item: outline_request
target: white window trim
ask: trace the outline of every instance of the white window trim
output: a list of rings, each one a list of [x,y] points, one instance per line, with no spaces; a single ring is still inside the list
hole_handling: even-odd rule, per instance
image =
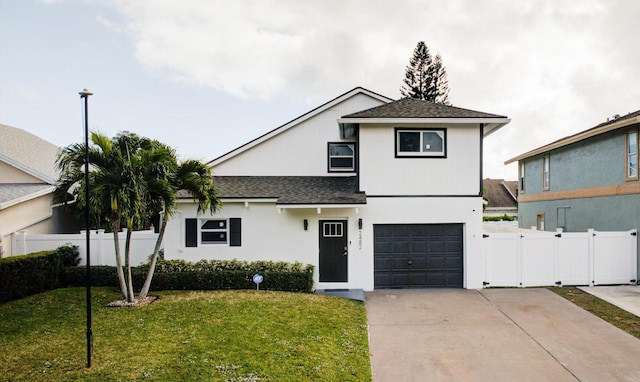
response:
[[[446,128],[395,128],[395,157],[400,158],[446,158],[447,154],[447,139]],[[406,152],[400,151],[400,134],[405,132],[414,133],[419,133],[420,141],[420,151]],[[442,140],[442,151],[438,152],[426,152],[422,151],[424,134],[425,132],[429,132],[438,134]]]
[[[638,146],[639,142],[638,129],[637,128],[633,129],[625,130],[625,180],[638,180],[638,159],[639,153]],[[635,152],[631,154],[635,155],[636,174],[632,176],[629,173],[630,170],[629,165],[629,155],[630,157],[629,146],[629,136],[631,133],[635,133],[636,139],[636,148]]]
[[[519,167],[519,193],[521,194],[525,194],[525,161],[521,159]]]
[[[542,188],[545,192],[546,191],[550,190],[550,155],[546,154],[542,156]]]

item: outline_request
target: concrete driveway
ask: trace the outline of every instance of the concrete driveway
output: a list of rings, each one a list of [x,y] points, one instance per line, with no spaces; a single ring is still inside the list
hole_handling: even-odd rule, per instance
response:
[[[369,328],[371,357],[374,382],[391,381],[640,381],[640,340],[622,331],[545,289],[490,289],[486,290],[390,290],[367,292],[365,300]]]

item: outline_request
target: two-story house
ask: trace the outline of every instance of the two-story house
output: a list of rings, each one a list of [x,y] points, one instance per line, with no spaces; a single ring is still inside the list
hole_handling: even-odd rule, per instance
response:
[[[298,261],[316,266],[315,283],[316,289],[352,289],[450,287],[482,288],[482,143],[484,138],[509,122],[507,117],[412,99],[393,100],[362,88],[356,88],[232,151],[210,162],[225,205],[214,215],[197,215],[195,205],[185,196],[179,204],[179,213],[168,223],[164,257],[191,260],[220,259]]]
[[[640,110],[622,116],[618,115],[594,127],[566,137],[507,160],[505,164],[518,162],[519,170],[518,197],[518,221],[521,228],[535,227],[539,230],[554,231],[559,228],[569,232],[584,231],[590,228],[602,231],[623,231],[640,228],[640,185],[638,173]]]

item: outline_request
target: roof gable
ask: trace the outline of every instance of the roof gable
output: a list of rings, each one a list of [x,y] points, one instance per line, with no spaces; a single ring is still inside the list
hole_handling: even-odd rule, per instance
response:
[[[502,179],[483,179],[483,194],[489,201],[488,207],[495,208],[512,208],[517,207],[517,181],[505,181]]]
[[[640,110],[638,110],[621,117],[601,123],[593,127],[575,134],[567,136],[517,156],[505,161],[505,165],[534,156],[565,146],[617,129],[623,128],[640,123]]]
[[[342,102],[359,94],[363,94],[375,99],[386,103],[392,101],[390,98],[384,96],[361,87],[357,87],[349,91],[284,124],[241,146],[219,157],[214,159],[207,163],[210,166],[215,166],[244,152],[298,125],[304,122]]]

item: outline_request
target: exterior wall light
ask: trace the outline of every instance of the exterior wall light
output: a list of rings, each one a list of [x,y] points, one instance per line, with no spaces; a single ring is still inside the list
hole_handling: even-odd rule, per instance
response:
[[[359,218],[358,221],[358,228],[361,229],[362,229],[363,225],[363,223],[362,218]]]
[[[303,226],[305,231],[309,230],[308,229],[308,221],[309,220],[305,219],[303,221]]]

